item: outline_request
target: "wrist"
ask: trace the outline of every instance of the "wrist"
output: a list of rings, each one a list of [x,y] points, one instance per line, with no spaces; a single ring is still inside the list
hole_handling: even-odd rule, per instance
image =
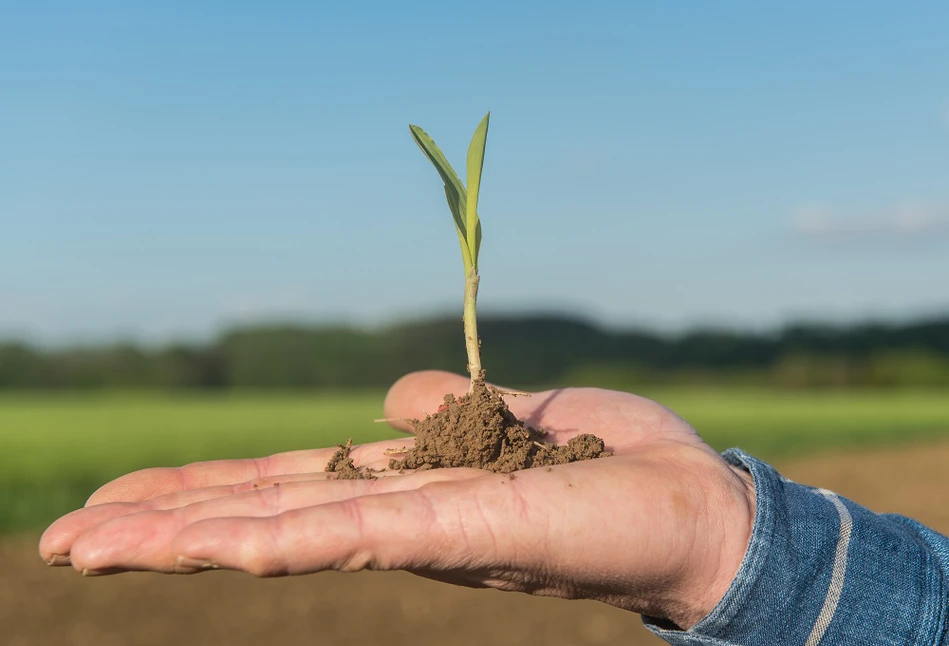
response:
[[[708,499],[709,517],[705,523],[706,537],[706,550],[699,551],[702,562],[695,564],[693,582],[675,607],[665,616],[681,630],[687,630],[698,623],[715,608],[725,595],[737,575],[751,539],[755,515],[755,487],[752,475],[741,468],[729,465],[725,486]]]

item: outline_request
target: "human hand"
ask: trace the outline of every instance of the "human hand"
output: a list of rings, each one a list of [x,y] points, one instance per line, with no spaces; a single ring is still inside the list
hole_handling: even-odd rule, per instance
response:
[[[503,475],[470,469],[437,469],[365,480],[338,480],[321,471],[335,449],[299,451],[259,459],[198,463],[179,468],[147,469],[121,477],[97,490],[85,507],[59,519],[47,529],[40,541],[40,555],[52,565],[70,564],[87,575],[134,570],[187,573],[219,568],[241,570],[263,577],[331,570],[404,570],[451,583],[570,598],[588,598],[664,619],[684,629],[696,624],[722,598],[739,567],[751,534],[755,495],[748,475],[730,466],[680,418],[655,402],[630,394],[585,388],[554,390],[508,401],[513,412],[527,423],[547,430],[552,441],[562,443],[582,432],[601,436],[613,457]],[[387,418],[414,418],[436,409],[445,392],[465,393],[468,379],[442,372],[418,372],[400,379],[386,397]],[[408,437],[358,446],[350,453],[357,466],[380,468],[388,464],[386,449],[411,445]]]

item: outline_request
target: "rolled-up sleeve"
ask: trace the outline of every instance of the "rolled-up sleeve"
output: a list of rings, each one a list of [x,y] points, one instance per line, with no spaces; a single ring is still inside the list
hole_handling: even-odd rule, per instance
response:
[[[817,645],[949,646],[949,539],[916,522],[900,516],[877,514],[827,490],[797,484],[780,476],[772,467],[734,448],[723,455],[730,464],[748,470],[755,481],[756,505],[752,537],[741,565],[728,591],[712,612],[688,631],[671,630],[649,617],[642,618],[649,630],[674,645]]]

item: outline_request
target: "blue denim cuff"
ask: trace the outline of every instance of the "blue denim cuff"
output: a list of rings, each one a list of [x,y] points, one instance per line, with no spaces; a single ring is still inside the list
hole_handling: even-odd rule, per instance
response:
[[[734,448],[722,455],[729,464],[745,469],[753,476],[756,493],[756,508],[751,539],[738,572],[724,597],[706,617],[688,631],[669,630],[650,617],[642,617],[648,629],[666,641],[676,645],[731,645],[796,644],[913,646],[949,644],[947,618],[949,607],[949,539],[906,518],[877,514],[829,491],[798,484],[781,477],[772,467]]]

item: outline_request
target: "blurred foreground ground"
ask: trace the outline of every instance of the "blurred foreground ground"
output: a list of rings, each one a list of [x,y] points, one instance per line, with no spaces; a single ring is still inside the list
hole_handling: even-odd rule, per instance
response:
[[[553,646],[600,644],[646,645],[662,643],[644,631],[638,616],[600,604],[535,598],[498,592],[455,588],[400,573],[327,574],[263,581],[239,574],[216,572],[187,578],[136,574],[85,580],[70,569],[48,569],[35,554],[36,536],[0,539],[0,641],[11,646],[56,644],[88,646],[172,644],[289,645],[383,643],[388,646],[423,645],[543,644]],[[779,461],[775,465],[791,479],[830,488],[873,509],[910,515],[947,534],[949,527],[949,442],[907,448],[837,453],[811,458]]]

